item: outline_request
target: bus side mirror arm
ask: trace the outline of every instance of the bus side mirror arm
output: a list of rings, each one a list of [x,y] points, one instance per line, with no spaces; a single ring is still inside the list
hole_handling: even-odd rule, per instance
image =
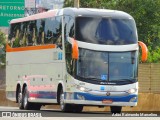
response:
[[[140,46],[142,50],[142,54],[141,58],[142,62],[145,62],[147,60],[148,56],[148,48],[147,47],[143,42],[139,41],[138,42],[139,47]]]

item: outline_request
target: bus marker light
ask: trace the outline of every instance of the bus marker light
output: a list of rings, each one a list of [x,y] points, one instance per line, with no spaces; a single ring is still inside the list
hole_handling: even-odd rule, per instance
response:
[[[137,97],[134,97],[130,99],[130,102],[137,102]]]
[[[105,104],[112,104],[114,102],[111,100],[107,100],[106,99],[102,100],[102,103]]]
[[[30,100],[35,100],[35,97],[30,97]]]
[[[77,85],[77,89],[78,89],[83,92],[88,92],[92,90],[88,88],[86,88],[82,86]]]
[[[130,94],[138,92],[137,91],[137,89],[135,88],[131,89],[130,88],[127,92]]]
[[[77,98],[80,100],[85,100],[85,97],[81,95],[78,95],[77,93]]]

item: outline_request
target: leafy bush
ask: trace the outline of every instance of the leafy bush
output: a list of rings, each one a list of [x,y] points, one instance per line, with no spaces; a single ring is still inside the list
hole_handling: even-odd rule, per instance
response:
[[[2,32],[0,30],[0,67],[3,67],[5,64],[5,55],[6,41],[6,35]]]

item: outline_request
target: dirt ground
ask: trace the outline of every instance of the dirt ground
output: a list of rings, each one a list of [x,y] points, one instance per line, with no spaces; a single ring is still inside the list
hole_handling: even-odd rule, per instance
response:
[[[123,107],[122,111],[160,111],[160,102],[159,104],[160,98],[160,94],[146,93],[139,93],[138,100],[138,105],[135,107]],[[5,92],[4,90],[0,90],[0,98],[1,96],[0,102],[0,106],[11,106],[16,107],[17,105],[17,103],[10,101],[6,99]],[[110,108],[108,107],[101,108],[95,107],[84,107],[83,111],[110,111]],[[49,106],[45,106],[45,108],[54,109],[59,109],[59,106],[57,105],[51,105]]]

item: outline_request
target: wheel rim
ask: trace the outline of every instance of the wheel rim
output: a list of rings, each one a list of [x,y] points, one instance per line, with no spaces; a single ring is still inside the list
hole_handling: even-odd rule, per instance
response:
[[[28,101],[28,97],[26,93],[24,96],[24,109],[26,106]]]
[[[60,98],[60,105],[62,111],[64,108],[64,93],[61,93]]]
[[[18,101],[20,108],[22,104],[22,93],[20,91],[18,94]]]

